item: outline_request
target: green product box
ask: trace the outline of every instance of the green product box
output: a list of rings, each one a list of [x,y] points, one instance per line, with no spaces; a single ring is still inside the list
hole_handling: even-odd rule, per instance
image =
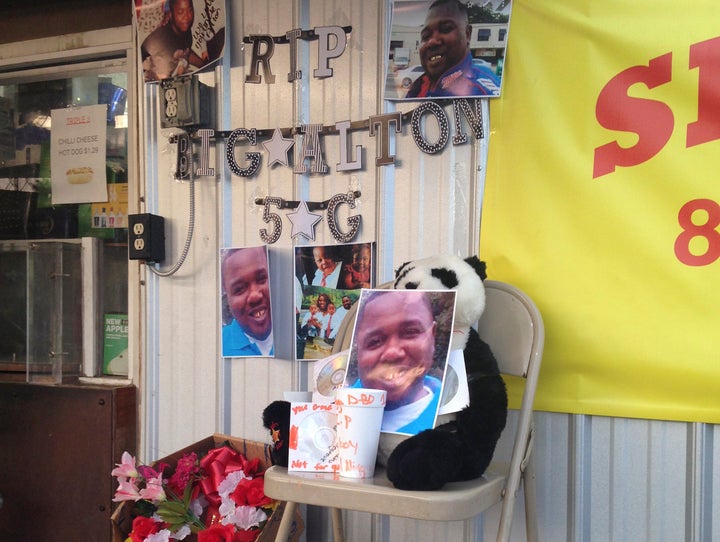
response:
[[[103,343],[103,373],[109,375],[128,376],[128,314],[104,314]]]

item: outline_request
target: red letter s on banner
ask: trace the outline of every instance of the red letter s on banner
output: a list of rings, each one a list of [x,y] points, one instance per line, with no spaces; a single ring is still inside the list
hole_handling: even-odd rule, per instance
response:
[[[622,71],[610,80],[600,92],[596,105],[596,118],[603,127],[612,130],[637,133],[639,138],[635,146],[628,148],[622,148],[614,141],[595,149],[593,179],[612,172],[616,166],[635,166],[655,156],[664,146],[671,136],[674,125],[674,117],[671,109],[664,102],[629,96],[627,92],[631,86],[637,83],[643,83],[650,89],[672,81],[672,52],[648,61],[648,66],[635,66]]]

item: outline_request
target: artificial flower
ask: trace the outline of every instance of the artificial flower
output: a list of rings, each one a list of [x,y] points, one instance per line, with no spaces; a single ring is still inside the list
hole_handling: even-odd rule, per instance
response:
[[[137,469],[140,475],[145,479],[162,479],[163,471],[169,466],[167,463],[161,462],[158,466],[157,470],[153,467],[142,465],[144,466],[138,466]]]
[[[167,542],[184,540],[192,534],[197,534],[199,542],[252,542],[256,540],[276,504],[263,493],[264,481],[259,459],[250,460],[230,447],[224,446],[212,450],[199,461],[196,453],[184,454],[173,468],[161,462],[156,467],[136,466],[134,457],[127,453],[123,453],[122,460],[112,472],[119,482],[114,501],[134,501],[136,517],[128,542]],[[167,468],[169,477],[163,476]]]
[[[145,542],[170,542],[170,537],[171,533],[167,529],[163,529],[163,530],[149,536],[145,540]]]
[[[167,485],[174,494],[179,495],[183,494],[187,485],[193,481],[198,474],[200,470],[196,453],[192,452],[181,457],[178,461],[175,471],[168,480]]]
[[[234,542],[235,528],[231,525],[216,524],[198,533],[198,542]]]
[[[140,497],[147,500],[155,502],[161,502],[168,499],[164,490],[161,478],[152,478],[146,481],[146,487],[140,490],[139,493]]]
[[[168,529],[164,529],[156,533],[151,535],[145,539],[145,542],[169,542],[171,537],[171,533]]]
[[[252,528],[257,528],[269,518],[262,508],[256,508],[253,506],[238,506],[231,512],[223,516],[222,523],[235,525],[239,529],[244,530],[248,530]]]
[[[159,530],[159,525],[154,519],[143,516],[137,516],[132,523],[132,530],[130,534],[130,538],[132,542],[144,542],[146,538],[158,532]]]
[[[121,477],[117,479],[119,485],[112,502],[119,502],[131,500],[136,501],[142,498],[137,487],[135,479]]]
[[[136,468],[135,458],[125,450],[121,457],[121,462],[116,468],[112,470],[111,475],[116,477],[133,478],[137,478],[139,474]]]
[[[240,531],[236,532],[234,537],[233,542],[255,542],[260,535],[261,531],[259,530],[247,530],[245,531]]]
[[[230,496],[239,507],[244,505],[257,507],[267,506],[274,502],[264,494],[264,480],[260,477],[251,479],[245,478],[239,481],[237,486]]]
[[[184,525],[179,529],[173,533],[173,537],[177,540],[183,540],[192,533],[191,529],[188,525]]]

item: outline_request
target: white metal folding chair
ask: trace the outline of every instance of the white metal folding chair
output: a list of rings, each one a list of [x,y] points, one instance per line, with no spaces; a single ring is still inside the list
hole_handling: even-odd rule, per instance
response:
[[[288,503],[276,540],[285,542],[291,529],[295,508],[298,502],[331,508],[335,541],[343,542],[341,509],[352,510],[426,520],[447,521],[470,519],[498,503],[503,503],[496,541],[509,541],[515,501],[522,480],[524,487],[527,541],[538,541],[535,474],[532,458],[534,431],[532,416],[534,399],[544,345],[544,327],[541,315],[532,300],[516,287],[499,281],[485,280],[486,308],[478,324],[479,335],[490,345],[503,374],[525,378],[525,383],[510,463],[491,463],[484,476],[475,480],[447,484],[443,489],[436,491],[407,491],[394,488],[387,478],[384,469],[378,468],[373,479],[357,480],[330,474],[290,472],[285,468],[273,466],[265,473],[265,491],[268,496]],[[341,350],[349,347],[355,313],[348,313],[337,338],[336,349]]]

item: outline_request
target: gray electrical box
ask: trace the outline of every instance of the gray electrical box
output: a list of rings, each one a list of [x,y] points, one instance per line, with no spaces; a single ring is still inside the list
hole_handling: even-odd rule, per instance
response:
[[[161,105],[161,124],[163,128],[179,127],[186,128],[212,128],[214,124],[214,95],[212,87],[200,83],[196,76],[192,75],[163,80],[160,83]]]

